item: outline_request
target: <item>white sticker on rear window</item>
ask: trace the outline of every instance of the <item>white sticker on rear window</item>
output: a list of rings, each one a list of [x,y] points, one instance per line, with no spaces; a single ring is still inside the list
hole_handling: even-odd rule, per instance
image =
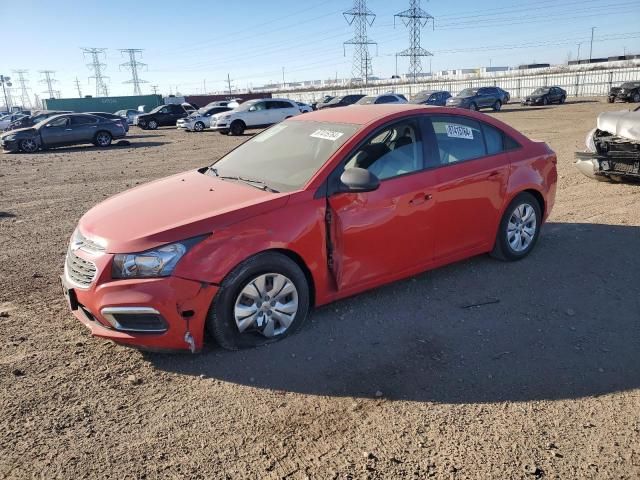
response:
[[[335,141],[340,138],[343,134],[343,132],[339,132],[327,130],[325,130],[319,129],[321,130],[317,130],[310,135],[310,137],[318,138],[333,141]]]
[[[473,140],[474,137],[472,128],[466,126],[460,125],[456,125],[446,124],[446,128],[447,136],[453,138],[460,138]]]

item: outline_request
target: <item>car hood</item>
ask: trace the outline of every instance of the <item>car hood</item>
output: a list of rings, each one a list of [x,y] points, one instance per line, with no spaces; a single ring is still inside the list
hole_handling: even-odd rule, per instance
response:
[[[8,132],[3,133],[0,137],[1,138],[10,135],[25,135],[27,136],[32,135],[36,133],[36,129],[28,127],[24,128],[21,128],[12,130]]]
[[[598,129],[612,134],[618,136],[626,138],[630,140],[640,141],[640,111],[621,111],[617,112],[608,112],[600,114],[597,120],[597,127]]]
[[[80,219],[79,228],[82,234],[106,248],[108,253],[127,253],[143,251],[155,247],[212,232],[221,227],[280,207],[286,204],[289,194],[285,193],[277,194],[268,192],[240,183],[219,179],[195,170],[164,178],[118,194],[95,206]]]

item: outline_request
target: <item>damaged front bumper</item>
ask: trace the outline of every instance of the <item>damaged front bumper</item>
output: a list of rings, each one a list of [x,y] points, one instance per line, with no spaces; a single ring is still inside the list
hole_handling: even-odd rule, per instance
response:
[[[576,167],[580,172],[589,177],[598,180],[603,181],[624,179],[635,181],[640,181],[640,152],[635,153],[631,152],[619,152],[602,154],[587,152],[576,152]]]

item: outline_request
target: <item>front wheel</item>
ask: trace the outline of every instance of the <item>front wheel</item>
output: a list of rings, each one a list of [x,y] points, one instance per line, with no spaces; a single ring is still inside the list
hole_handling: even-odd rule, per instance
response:
[[[107,147],[111,144],[112,140],[112,137],[110,133],[105,131],[101,131],[103,132],[98,132],[95,137],[94,143],[96,146],[103,147]]]
[[[633,96],[632,99],[634,103],[640,103],[640,92],[636,92]]]
[[[543,96],[543,105],[545,105],[545,106],[549,105],[549,98],[545,96],[544,98]]]
[[[477,111],[478,109],[478,108],[476,104],[472,102],[469,106],[469,110],[473,111]]]
[[[499,227],[492,255],[500,260],[509,261],[520,260],[529,254],[536,244],[539,234],[542,221],[541,208],[536,198],[528,192],[522,192],[514,198],[505,211]]]
[[[562,96],[559,101],[559,104],[564,104],[566,100],[566,97],[564,96]]]
[[[158,122],[154,119],[150,119],[147,125],[148,129],[152,130],[156,130],[158,127]]]
[[[300,328],[308,316],[310,309],[310,292],[307,280],[300,267],[291,259],[281,254],[273,252],[265,252],[245,260],[232,271],[223,282],[209,311],[206,322],[207,328],[221,347],[231,350],[254,347],[279,340],[293,333]]]
[[[38,145],[35,139],[33,138],[28,138],[30,139],[25,139],[19,142],[19,149],[24,152],[27,153],[33,153],[37,151],[38,149]]]
[[[615,99],[614,97],[608,97],[607,102],[610,103],[614,103]]]
[[[232,122],[230,126],[230,134],[236,136],[242,135],[244,133],[245,127],[244,123],[241,121],[237,120],[233,122]]]
[[[203,122],[197,121],[194,126],[194,131],[198,132],[202,132],[204,130],[204,126],[205,127]]]

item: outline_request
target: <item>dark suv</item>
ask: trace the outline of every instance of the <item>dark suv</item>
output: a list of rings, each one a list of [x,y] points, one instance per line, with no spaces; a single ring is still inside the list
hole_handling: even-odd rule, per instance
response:
[[[186,117],[196,109],[191,108],[189,111],[182,105],[177,104],[161,105],[146,114],[141,114],[136,117],[137,124],[140,128],[154,130],[161,126],[175,126],[177,121],[178,120]]]
[[[416,104],[421,104],[439,106],[445,106],[448,99],[451,98],[451,94],[447,91],[429,90],[419,92],[411,99],[409,103]]]
[[[608,99],[608,103],[613,103],[617,100],[628,102],[640,103],[640,81],[635,81],[633,82],[627,82],[623,83],[620,87],[612,87],[609,92]]]
[[[468,88],[461,91],[457,96],[449,98],[446,103],[446,106],[451,107],[465,108],[471,110],[479,110],[482,108],[491,108],[495,111],[499,111],[504,104],[508,103],[510,96],[507,92],[497,87],[482,87],[478,88]]]
[[[351,94],[349,95],[338,96],[326,103],[317,105],[317,109],[332,108],[341,107],[351,105],[355,103],[366,96],[363,94]]]

